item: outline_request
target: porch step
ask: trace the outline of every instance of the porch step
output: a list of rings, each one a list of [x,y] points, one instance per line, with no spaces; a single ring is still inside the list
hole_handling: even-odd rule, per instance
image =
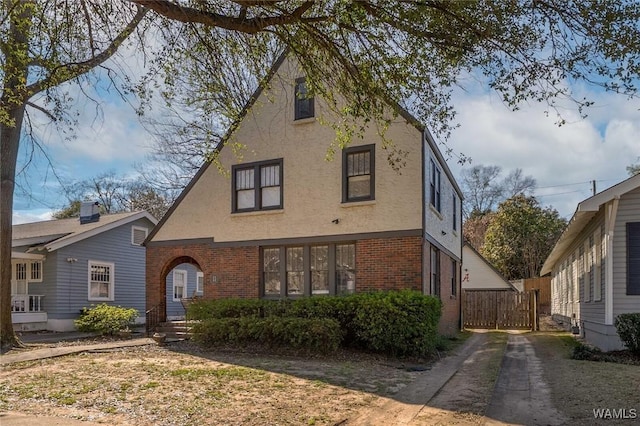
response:
[[[182,320],[178,321],[170,321],[161,323],[157,326],[155,328],[154,332],[166,334],[167,339],[174,340],[186,340],[191,338],[191,325],[187,321]]]

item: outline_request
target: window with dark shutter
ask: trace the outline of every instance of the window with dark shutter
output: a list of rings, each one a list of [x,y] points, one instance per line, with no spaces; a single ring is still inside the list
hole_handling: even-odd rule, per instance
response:
[[[640,222],[627,223],[627,290],[626,295],[640,295]]]

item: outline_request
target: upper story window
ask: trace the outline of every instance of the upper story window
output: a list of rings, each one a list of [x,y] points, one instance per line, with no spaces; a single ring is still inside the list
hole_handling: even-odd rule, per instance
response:
[[[375,145],[367,145],[365,146],[352,147],[343,150],[343,202],[371,200],[375,199]]]
[[[441,171],[438,167],[433,159],[430,159],[430,167],[431,171],[430,176],[430,201],[431,205],[435,207],[438,212],[441,212]]]
[[[232,166],[233,212],[239,212],[282,208],[283,202],[282,186],[283,174],[282,159],[279,159],[243,165]]]
[[[132,226],[132,244],[135,245],[142,245],[142,244],[145,240],[148,234],[148,229],[144,227],[136,226]]]
[[[457,209],[457,199],[455,193],[454,193],[452,197],[453,203],[452,207],[453,209],[453,230],[456,231],[457,229],[457,222],[458,218]]]
[[[306,84],[306,80],[304,77],[296,79],[295,90],[295,114],[294,119],[297,120],[314,117],[314,98],[309,95]]]

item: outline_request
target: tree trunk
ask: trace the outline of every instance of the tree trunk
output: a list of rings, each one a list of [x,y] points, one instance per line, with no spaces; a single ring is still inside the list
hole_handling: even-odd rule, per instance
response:
[[[0,121],[0,250],[0,348],[4,349],[20,344],[14,332],[11,313],[11,273],[12,219],[15,171],[22,124],[24,116],[24,105],[20,105],[9,110],[9,120],[15,123],[14,127]]]
[[[14,333],[11,312],[11,276],[12,220],[16,165],[26,104],[29,97],[26,88],[28,74],[29,48],[28,42],[32,24],[31,20],[33,9],[31,0],[15,4],[15,13],[9,16],[9,30],[6,35],[4,53],[4,70],[2,92],[0,100],[0,162],[0,351],[21,344]]]

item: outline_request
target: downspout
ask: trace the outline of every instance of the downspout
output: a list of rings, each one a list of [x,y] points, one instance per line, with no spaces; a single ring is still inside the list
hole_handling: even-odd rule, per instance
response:
[[[620,197],[616,196],[611,203],[608,203],[605,207],[605,228],[606,236],[605,240],[606,250],[606,271],[605,294],[605,325],[613,325],[614,321],[613,314],[613,239],[616,220]]]
[[[422,232],[421,269],[422,293],[426,295],[426,288],[425,257],[426,240],[425,236],[426,228],[426,209],[425,205],[426,201],[426,178],[427,174],[425,173],[426,163],[426,130],[422,131],[421,144],[421,157],[422,165],[421,169],[422,177],[422,204],[421,208],[422,216]]]

